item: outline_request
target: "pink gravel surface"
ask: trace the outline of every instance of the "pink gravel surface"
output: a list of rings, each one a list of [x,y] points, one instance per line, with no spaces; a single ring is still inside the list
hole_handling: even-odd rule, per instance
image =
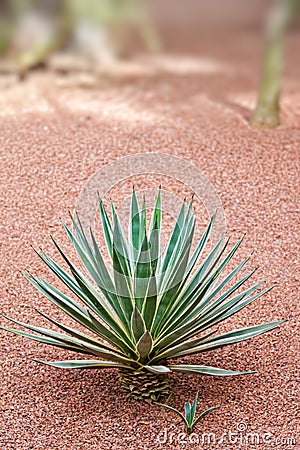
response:
[[[180,407],[199,390],[201,409],[221,404],[219,409],[204,419],[197,431],[201,443],[202,433],[213,433],[216,440],[209,445],[190,443],[189,448],[205,449],[266,448],[289,449],[297,440],[297,368],[299,361],[299,300],[298,293],[299,269],[299,154],[300,122],[299,69],[296,65],[297,52],[291,57],[286,76],[282,107],[282,124],[278,129],[269,131],[252,130],[247,122],[255,97],[258,61],[249,42],[242,49],[236,43],[227,59],[215,54],[215,68],[209,73],[186,69],[186,73],[168,73],[110,84],[104,88],[88,90],[72,87],[65,89],[58,87],[54,76],[46,73],[34,73],[22,84],[13,84],[1,91],[0,129],[1,181],[0,199],[1,209],[1,312],[19,320],[42,323],[33,308],[37,306],[54,317],[64,320],[63,315],[26,283],[19,271],[27,269],[52,278],[29,246],[41,246],[53,253],[49,233],[66,243],[59,220],[68,220],[68,210],[74,208],[77,198],[91,176],[99,169],[122,156],[153,151],[177,156],[193,163],[215,187],[224,208],[228,234],[236,238],[248,232],[240,256],[254,252],[251,265],[259,267],[257,278],[277,287],[221,327],[225,330],[286,318],[290,320],[271,333],[240,344],[188,359],[193,362],[239,370],[255,370],[256,374],[244,377],[214,378],[177,374],[170,377],[175,395],[174,405]],[[122,394],[116,371],[64,371],[33,363],[32,358],[50,360],[74,356],[1,331],[0,450],[50,449],[182,449],[177,433],[171,442],[170,434],[183,430],[175,425],[177,419],[165,410],[129,400]],[[111,195],[118,204],[129,193],[133,181],[138,189],[157,187],[162,182],[163,189],[182,198],[190,192],[179,180],[153,175],[123,182],[113,187]],[[247,443],[246,432],[257,434],[260,443]],[[168,441],[159,443],[157,435],[167,429]],[[196,211],[200,224],[204,223],[200,205]],[[296,42],[291,37],[291,49]]]

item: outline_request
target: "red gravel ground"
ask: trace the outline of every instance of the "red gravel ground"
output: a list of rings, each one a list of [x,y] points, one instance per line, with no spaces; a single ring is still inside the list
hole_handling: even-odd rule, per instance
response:
[[[30,247],[39,246],[52,251],[49,233],[65,241],[60,223],[61,218],[68,220],[67,210],[74,208],[77,198],[90,177],[103,166],[125,155],[153,151],[177,156],[193,163],[207,178],[217,191],[225,211],[228,233],[235,238],[247,232],[241,255],[253,252],[252,266],[259,265],[258,278],[277,287],[221,327],[225,330],[286,318],[290,320],[270,334],[233,346],[192,358],[193,362],[239,370],[256,370],[256,374],[245,377],[215,378],[173,375],[171,380],[176,397],[173,404],[180,408],[200,390],[200,408],[222,405],[219,409],[204,419],[197,431],[201,442],[202,433],[214,433],[218,442],[225,432],[224,443],[189,444],[190,448],[234,449],[239,448],[281,449],[298,448],[291,443],[297,441],[297,368],[299,360],[299,338],[297,322],[299,310],[298,286],[299,276],[299,163],[300,111],[298,54],[296,36],[290,38],[290,57],[287,68],[282,106],[282,125],[273,131],[252,130],[247,122],[255,97],[258,75],[259,59],[255,52],[255,39],[250,36],[242,42],[233,39],[223,56],[218,48],[211,55],[217,66],[208,73],[200,68],[193,72],[188,66],[184,74],[176,74],[174,69],[153,77],[141,77],[90,90],[75,88],[63,89],[57,86],[54,76],[37,72],[21,85],[14,84],[1,91],[0,131],[1,173],[0,203],[1,207],[1,312],[20,320],[42,323],[33,308],[37,306],[54,317],[63,319],[63,315],[42,298],[23,279],[18,271],[28,269],[36,273],[49,275]],[[33,363],[32,358],[51,360],[74,356],[1,331],[0,450],[55,449],[77,450],[183,448],[176,435],[170,443],[170,434],[183,430],[175,425],[177,418],[161,408],[127,400],[121,390],[116,371],[63,371]],[[133,181],[138,189],[156,187],[162,182],[165,190],[184,197],[186,189],[178,181],[157,175],[121,183],[112,190],[114,201],[119,202],[129,193]],[[157,437],[166,428],[169,442],[159,444]],[[246,433],[257,433],[260,443],[247,442]]]

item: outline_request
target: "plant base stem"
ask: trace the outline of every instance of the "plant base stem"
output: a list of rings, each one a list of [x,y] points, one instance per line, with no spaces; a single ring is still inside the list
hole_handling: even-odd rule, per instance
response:
[[[120,375],[122,388],[126,392],[128,396],[133,398],[137,400],[142,400],[148,402],[156,401],[170,395],[171,389],[168,383],[167,376],[163,374],[155,374],[148,371],[142,371],[120,370]]]

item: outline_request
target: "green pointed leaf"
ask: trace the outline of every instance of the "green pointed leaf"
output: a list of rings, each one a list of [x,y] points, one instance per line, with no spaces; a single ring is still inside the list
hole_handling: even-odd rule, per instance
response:
[[[140,240],[140,245],[142,244],[144,237],[146,234],[146,205],[145,196],[143,199],[141,212],[140,217],[140,234],[139,232]]]
[[[158,296],[157,295],[157,289],[156,278],[152,272],[152,275],[149,280],[147,293],[143,304],[142,314],[144,319],[146,328],[147,330],[151,330],[156,311],[157,305]]]
[[[158,229],[159,230],[161,229],[162,217],[161,195],[161,189],[159,188],[152,216],[149,229],[150,235],[154,229]]]
[[[164,277],[165,274],[170,263],[171,258],[174,253],[177,245],[178,247],[179,237],[182,232],[183,223],[184,219],[185,211],[185,202],[183,202],[179,215],[176,222],[170,239],[163,260],[162,270],[161,271],[160,284],[162,284]]]
[[[140,312],[142,310],[147,293],[150,279],[151,275],[151,263],[150,256],[149,245],[146,234],[145,234],[136,265],[134,276],[134,289],[135,303]]]
[[[83,228],[78,214],[76,212],[77,221],[71,216],[73,226],[75,230],[76,236],[63,224],[65,230],[78,255],[91,276],[97,285],[102,291],[112,307],[115,309],[115,300],[116,302],[115,288],[109,272],[107,269],[93,233],[92,229],[90,229],[90,233],[92,244],[91,246]]]
[[[169,368],[165,366],[161,365],[148,365],[144,366],[145,369],[153,373],[160,374],[170,373],[171,372]]]
[[[78,216],[77,215],[78,225],[75,220],[71,215],[72,220],[78,239],[78,241],[66,225],[63,224],[65,230],[79,257],[90,275],[102,292],[117,315],[122,316],[122,312],[119,303],[117,295],[115,293],[116,289],[111,278],[110,274],[107,269],[94,237],[92,230],[90,231],[93,247],[91,247],[82,227]]]
[[[248,262],[249,258],[247,258],[240,264],[224,278],[224,280],[219,283],[216,287],[208,292],[201,300],[198,305],[201,309],[202,313],[204,313],[211,308],[212,304],[216,306],[216,305],[221,303],[233,293],[241,287],[255,272],[255,270],[250,272],[246,277],[244,277],[236,283],[216,300],[212,303],[211,301],[216,298],[218,293],[224,289],[228,285],[232,278],[234,278],[243,268],[247,262]],[[208,284],[210,281],[208,279]]]
[[[153,327],[156,337],[159,333],[168,319],[168,315],[177,296],[185,282],[184,276],[187,264],[193,236],[194,230],[194,224],[191,230],[186,240],[186,241],[179,254],[179,256],[170,273],[165,276],[163,288],[164,289],[160,298]]]
[[[156,218],[155,220],[154,227],[151,232],[149,240],[150,253],[151,269],[154,274],[156,273],[157,269],[160,264],[160,230],[158,227],[158,223]]]
[[[123,317],[122,307],[121,306],[119,297],[116,294],[116,288],[114,284],[110,274],[106,267],[93,233],[90,229],[91,238],[93,243],[95,256],[96,261],[99,272],[101,272],[101,286],[99,286],[102,292],[105,296],[114,310],[118,317]]]
[[[184,407],[186,420],[189,426],[190,425],[192,424],[191,411],[191,406],[190,402],[185,402],[185,403]]]
[[[195,420],[193,424],[193,428],[197,427],[196,426],[199,422],[201,420],[207,415],[215,410],[219,408],[219,406],[215,406],[217,407],[212,407],[208,409],[199,415],[197,419]]]
[[[196,414],[196,410],[198,399],[198,391],[193,402],[191,409],[191,413],[192,423],[194,422],[195,414]]]
[[[156,351],[163,348],[167,349],[170,345],[175,346],[192,338],[201,332],[227,318],[234,314],[239,310],[259,297],[265,294],[268,290],[263,291],[251,297],[250,295],[263,284],[259,283],[244,291],[231,299],[216,307],[210,314],[203,317],[201,314],[201,306],[199,311],[195,310],[195,312],[191,318],[185,320],[181,326],[179,326],[172,332],[159,341],[155,343],[154,348]]]
[[[122,226],[117,213],[112,203],[114,223],[113,232],[113,246],[114,250],[117,254],[122,268],[122,272],[126,277],[130,278],[132,274],[129,254],[128,245],[125,238]]]
[[[164,261],[161,277],[161,281],[159,287],[160,292],[164,292],[168,290],[168,286],[170,286],[170,282],[174,274],[174,267],[179,263],[182,256],[185,252],[186,245],[190,238],[192,232],[193,236],[193,230],[195,225],[195,221],[194,216],[191,212],[191,206],[192,202],[191,201],[186,215],[184,217],[184,203],[176,224],[165,256]],[[181,222],[181,213],[183,210],[183,218]],[[172,243],[174,236],[177,240]],[[171,252],[168,257],[169,250]]]
[[[253,296],[250,295],[261,287],[263,283],[260,282],[246,290],[235,296],[224,301],[219,305],[212,309],[209,314],[205,314],[202,318],[200,331],[204,330],[224,320],[224,319],[233,315],[241,309],[242,309],[247,305],[271,290],[271,288],[268,288],[258,293]]]
[[[132,313],[131,320],[131,325],[132,335],[133,335],[136,342],[138,342],[142,335],[145,333],[146,329],[144,321],[142,316],[137,307],[135,305],[135,307]]]
[[[278,326],[285,321],[278,321],[237,330],[209,339],[202,339],[200,338],[181,345],[172,347],[159,355],[159,358],[175,358],[207,351],[221,347],[238,343],[242,341],[250,339],[270,331],[278,327]]]
[[[37,312],[48,321],[64,331],[70,335],[82,341],[93,345],[97,345],[108,350],[112,350],[120,354],[117,350],[108,346],[102,342],[101,343],[92,337],[85,334],[58,322],[50,317],[44,313],[36,309]],[[125,342],[118,340],[116,344],[114,341],[115,346],[125,353],[125,355],[127,351],[131,355],[131,349],[127,346]],[[115,338],[114,336],[110,336],[111,340]],[[91,321],[93,318],[91,315]]]
[[[202,255],[208,240],[210,236],[214,221],[215,221],[216,215],[215,213],[211,218],[208,225],[206,229],[202,235],[190,259],[187,270],[190,273],[193,269],[201,256]]]
[[[73,345],[67,345],[62,343],[62,342],[52,338],[40,336],[7,327],[3,327],[1,326],[0,328],[13,334],[28,338],[31,340],[56,347],[62,348],[62,349],[74,351],[78,353],[90,354],[87,350],[77,346]]]
[[[139,253],[140,241],[140,214],[139,207],[135,191],[133,188],[131,203],[130,219],[129,236],[129,240],[134,267]]]
[[[93,369],[110,368],[127,369],[131,368],[127,366],[122,364],[117,363],[98,360],[74,360],[58,361],[50,362],[39,360],[34,360],[37,362],[54,367],[58,368],[67,369]]]
[[[256,372],[251,371],[245,372],[234,371],[216,368],[214,367],[205,366],[187,365],[170,365],[169,367],[172,371],[176,371],[186,373],[191,373],[204,375],[223,376],[230,376],[243,375],[255,373]]]
[[[172,328],[175,329],[178,322],[174,320],[174,316],[180,314],[180,318],[184,312],[185,317],[188,313],[187,311],[193,310],[196,301],[198,302],[199,295],[205,292],[210,288],[217,277],[217,274],[213,275],[210,281],[204,282],[208,269],[212,270],[212,269],[217,263],[225,248],[226,242],[222,250],[219,254],[219,257],[216,257],[223,243],[223,237],[210,253],[191,280],[181,296],[179,292],[183,289],[190,274],[189,272],[184,275],[182,284],[180,285],[181,289],[175,290],[176,298],[168,303],[168,316],[163,321],[163,316],[166,316],[166,310],[163,306],[168,300],[168,296],[162,303],[161,309],[163,310],[161,318],[156,320],[156,332],[155,337],[158,337],[158,331],[161,337],[165,335],[167,331]],[[192,242],[189,242],[188,252]],[[158,322],[160,319],[161,326],[159,327]],[[158,312],[157,316],[161,315]],[[193,234],[191,234],[192,239]]]
[[[145,331],[145,332],[141,337],[137,343],[137,349],[140,355],[140,360],[142,361],[146,360],[152,349],[153,345],[152,337],[151,336],[149,332],[150,331]]]
[[[99,335],[103,335],[105,340],[106,340],[112,344],[117,346],[120,349],[124,349],[124,345],[126,350],[124,350],[125,354],[128,355],[128,354],[135,359],[136,359],[137,355],[135,349],[134,343],[130,340],[129,339],[125,341],[117,336],[108,329],[104,327],[102,323],[88,311],[89,316],[94,326],[96,331]]]
[[[132,285],[130,263],[128,255],[128,251],[126,248],[126,244],[123,237],[123,233],[116,213],[115,211],[114,218],[113,243],[113,250],[112,254],[113,264],[114,281],[118,298],[123,312],[122,322],[128,328],[130,323],[130,319],[133,309],[133,290]]]
[[[170,315],[169,321],[169,325],[162,334],[162,336],[171,331],[177,329],[179,324],[183,324],[198,318],[201,317],[202,324],[204,321],[204,317],[209,315],[210,312],[214,313],[219,305],[224,304],[228,297],[241,287],[254,273],[256,271],[252,271],[236,283],[223,294],[212,302],[210,301],[217,295],[212,296],[210,288],[214,286],[214,282],[217,280],[219,275],[216,276],[216,280],[214,274],[204,283],[199,288],[189,300],[188,302],[185,301],[178,310],[178,311]],[[225,286],[225,281],[229,281],[242,267],[241,265],[226,278],[223,283],[222,281],[214,291],[216,293]],[[254,286],[254,290],[258,288],[261,284]]]
[[[149,240],[150,250],[151,262],[152,272],[155,273],[157,269],[160,265],[160,236],[162,220],[162,215],[161,198],[160,189],[159,189],[157,197],[150,224],[149,233]]]
[[[185,351],[178,352],[175,356],[184,356],[188,354],[193,354],[210,350],[229,345],[235,344],[255,337],[265,333],[271,331],[279,326],[284,321],[277,321],[273,322],[231,331],[231,332],[206,340],[203,344]]]
[[[80,307],[77,303],[73,301],[44,280],[28,276],[24,274],[24,277],[46,297],[53,303],[61,309],[76,321],[92,331],[96,331],[88,316],[87,311]]]
[[[190,281],[182,295],[181,299],[181,304],[184,302],[188,303],[195,295],[199,289],[203,284],[205,279],[217,264],[218,261],[221,257],[225,250],[228,241],[224,242],[224,238],[221,238],[206,258]]]
[[[109,348],[108,350],[102,347],[101,348],[101,343],[95,345],[79,340],[80,339],[71,338],[66,335],[59,333],[43,328],[27,324],[4,316],[4,317],[13,322],[25,328],[43,335],[58,342],[65,346],[65,348],[69,349],[74,348],[76,352],[78,349],[88,354],[92,354],[96,356],[99,356],[107,360],[123,363],[131,362],[129,360],[119,353],[115,353],[114,349]],[[36,335],[30,335],[31,339]],[[25,336],[29,338],[29,335]]]
[[[60,247],[56,241],[52,237],[52,240],[56,247],[59,252],[68,265],[80,289],[77,289],[75,293],[80,296],[81,300],[85,302],[93,311],[104,319],[107,324],[119,332],[122,326],[127,324],[117,318],[115,319],[106,302],[104,302],[102,298],[98,292],[88,280],[71,262],[67,257]],[[68,286],[73,290],[74,286],[69,283]]]
[[[180,417],[186,426],[188,425],[186,419],[182,413],[176,409],[166,404],[159,403],[157,402],[153,402],[156,404],[172,411]]]
[[[102,201],[99,196],[99,198],[98,199],[101,217],[103,232],[104,230],[104,235],[106,240],[106,244],[110,255],[112,259],[112,246],[113,238],[112,225]]]
[[[124,273],[117,253],[113,247],[113,260],[114,280],[116,291],[121,309],[120,316],[121,321],[128,330],[129,328],[130,318],[132,313],[133,307],[133,300],[131,290],[130,280],[128,276]]]
[[[121,330],[117,329],[120,333],[113,331],[111,331],[103,325],[96,327],[91,319],[91,315],[88,311],[83,309],[75,302],[57,290],[43,279],[38,279],[24,275],[26,279],[44,295],[57,306],[65,312],[76,321],[88,329],[94,332],[111,344],[120,344],[120,335],[129,347],[132,346],[131,342]]]

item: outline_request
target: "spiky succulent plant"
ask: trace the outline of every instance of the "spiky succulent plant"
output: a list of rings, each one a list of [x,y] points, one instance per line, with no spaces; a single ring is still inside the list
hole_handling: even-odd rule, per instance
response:
[[[133,189],[129,225],[129,236],[127,241],[116,210],[112,204],[112,220],[100,199],[99,203],[103,229],[111,265],[109,269],[91,230],[88,237],[78,217],[72,217],[73,231],[63,224],[65,230],[85,270],[86,274],[73,264],[57,242],[52,240],[70,272],[67,271],[43,251],[37,251],[38,255],[73,294],[69,296],[42,278],[24,274],[28,281],[53,303],[91,333],[87,334],[60,323],[41,312],[42,316],[60,329],[63,333],[9,319],[34,333],[5,328],[6,330],[33,340],[82,354],[91,355],[93,359],[58,361],[53,362],[39,361],[58,368],[87,369],[115,368],[119,370],[122,385],[127,393],[138,399],[155,400],[171,391],[166,378],[169,372],[184,372],[193,374],[225,376],[252,373],[184,363],[175,364],[173,360],[249,339],[271,330],[280,325],[280,321],[240,329],[217,335],[215,330],[207,331],[267,292],[270,288],[259,290],[263,282],[241,289],[254,272],[240,275],[249,258],[245,259],[236,267],[223,276],[223,272],[241,243],[242,238],[227,252],[228,239],[223,236],[204,258],[203,255],[214,221],[212,217],[200,240],[192,252],[191,247],[195,225],[194,213],[191,201],[188,205],[184,202],[165,250],[161,248],[161,235],[162,215],[160,190],[157,195],[148,231],[147,226],[145,201],[140,209],[135,191]]]

